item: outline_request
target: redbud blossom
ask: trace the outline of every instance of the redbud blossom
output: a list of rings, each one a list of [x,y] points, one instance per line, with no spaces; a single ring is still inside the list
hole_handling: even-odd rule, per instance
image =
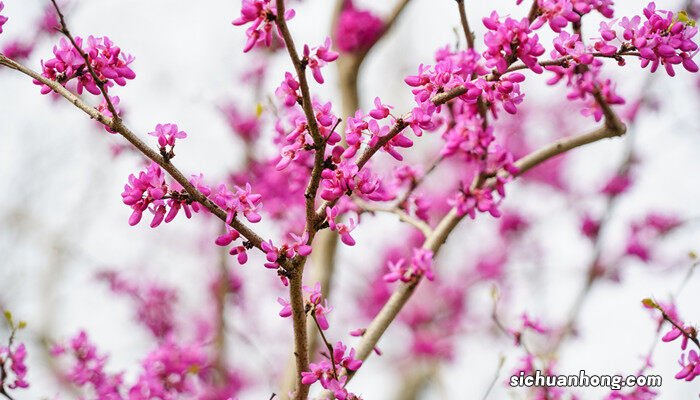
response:
[[[272,32],[277,14],[276,8],[271,0],[242,0],[241,15],[231,23],[234,25],[239,26],[251,23],[246,31],[247,41],[243,51],[247,52],[257,45],[263,45],[269,48],[272,42]],[[294,10],[285,10],[284,20],[290,20],[295,14]],[[278,37],[282,37],[277,31]]]
[[[369,48],[379,37],[383,31],[384,25],[382,20],[367,10],[360,10],[355,7],[352,1],[346,1],[344,7],[339,16],[334,36],[338,49],[342,52],[355,52]]]

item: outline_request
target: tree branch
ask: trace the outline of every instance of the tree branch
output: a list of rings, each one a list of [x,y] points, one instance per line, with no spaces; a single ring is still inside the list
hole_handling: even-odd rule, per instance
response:
[[[379,207],[364,201],[358,198],[354,198],[353,202],[366,212],[375,213],[377,212],[394,214],[399,217],[400,220],[407,223],[420,230],[426,238],[432,234],[432,229],[428,224],[423,221],[413,217],[406,212],[396,207]]]
[[[461,24],[466,40],[468,49],[475,49],[475,39],[474,34],[470,29],[465,8],[464,0],[456,0],[458,7],[460,16],[460,20]]]
[[[368,327],[357,350],[358,358],[364,361],[368,357],[380,338],[411,296],[422,278],[418,277],[410,282],[400,284]],[[589,133],[564,139],[557,141],[518,160],[515,164],[519,169],[517,177],[549,159],[569,150],[607,138],[624,135],[624,130],[620,132],[614,131],[606,125]],[[423,244],[423,248],[431,250],[436,256],[451,232],[464,217],[459,215],[454,207],[439,223]],[[352,377],[355,373],[348,373],[348,382]],[[492,184],[486,180],[485,184]]]
[[[81,99],[57,82],[48,79],[34,71],[0,54],[0,64],[20,72],[51,88],[54,92],[62,96],[93,119],[109,127],[122,136],[146,157],[159,165],[189,193],[193,200],[201,204],[221,220],[225,222],[227,218],[227,213],[197,189],[171,161],[167,161],[156,151],[150,147],[122,123],[115,124],[113,120],[87,104]],[[255,247],[260,249],[262,238],[235,217],[230,224],[235,229]]]

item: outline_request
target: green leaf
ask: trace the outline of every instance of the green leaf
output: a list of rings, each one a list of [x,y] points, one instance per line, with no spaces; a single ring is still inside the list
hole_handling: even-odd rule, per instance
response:
[[[4,315],[7,321],[10,325],[12,327],[14,326],[12,313],[8,310],[4,310]]]
[[[660,309],[659,305],[653,300],[650,298],[646,298],[642,300],[642,304],[646,307],[649,308]]]
[[[20,330],[26,328],[27,324],[26,321],[21,320],[20,322],[19,320],[18,329]]]
[[[678,21],[690,26],[695,26],[696,22],[688,15],[686,11],[681,11],[677,13],[677,19]]]

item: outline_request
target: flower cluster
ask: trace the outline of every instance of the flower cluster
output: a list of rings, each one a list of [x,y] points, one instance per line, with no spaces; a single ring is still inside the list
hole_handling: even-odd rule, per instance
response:
[[[162,340],[169,336],[174,331],[175,325],[175,308],[178,297],[174,289],[155,283],[142,284],[124,279],[117,271],[109,270],[99,272],[98,278],[108,283],[111,291],[116,294],[122,295],[128,297],[134,304],[136,308],[136,319],[147,327],[155,338]]]
[[[8,346],[0,346],[0,367],[9,371],[13,374],[12,379],[8,376],[4,377],[6,380],[0,381],[0,388],[5,387],[6,383],[8,389],[27,388],[30,384],[26,381],[26,377],[28,369],[25,363],[27,352],[24,342],[14,347]]]
[[[195,393],[196,389],[195,383],[187,377],[205,373],[208,360],[204,348],[197,344],[192,344],[183,346],[179,345],[172,340],[166,340],[142,361],[143,370],[138,377],[136,382],[129,390],[129,398],[140,399],[167,399],[176,398],[180,395]]]
[[[616,93],[614,83],[610,80],[600,78],[603,62],[598,59],[593,58],[592,50],[584,45],[578,34],[571,35],[563,30],[554,41],[554,49],[552,53],[552,58],[567,57],[565,64],[546,66],[547,70],[556,74],[546,82],[552,86],[563,80],[571,90],[567,95],[568,100],[582,100],[586,103],[581,113],[586,116],[593,115],[596,121],[600,121],[604,115],[602,107],[596,96],[600,95],[607,105],[617,105],[624,104],[625,100]]]
[[[386,194],[378,177],[372,174],[368,168],[364,168],[358,172],[358,166],[354,162],[348,161],[343,161],[333,169],[323,169],[321,176],[321,191],[320,195],[322,199],[329,201],[335,200],[347,194],[355,194],[361,198],[376,201],[387,200]]]
[[[305,232],[300,236],[290,232],[290,235],[294,241],[290,244],[286,243],[279,248],[275,246],[271,240],[261,242],[261,248],[266,254],[267,263],[264,264],[265,267],[271,269],[280,269],[283,260],[289,260],[297,256],[301,257],[305,257],[311,254],[312,248],[308,243],[309,237],[308,232]],[[282,281],[286,283],[286,279]]]
[[[68,345],[56,344],[51,350],[52,357],[67,356],[71,356],[72,367],[66,370],[65,377],[68,381],[79,387],[89,388],[104,398],[113,398],[118,399],[122,398],[119,393],[123,378],[121,374],[111,374],[104,370],[109,356],[99,354],[95,345],[90,341],[86,332],[81,331],[71,339]]]
[[[545,53],[545,48],[541,45],[537,34],[533,34],[529,19],[525,18],[519,21],[508,17],[502,22],[498,14],[494,11],[489,17],[483,19],[484,26],[489,30],[484,37],[484,41],[487,47],[484,56],[489,67],[494,67],[499,74],[505,73],[509,65],[516,59],[520,59],[525,65],[536,73],[540,73],[544,70],[537,62],[537,58]]]
[[[357,9],[354,5],[352,1],[346,1],[344,7],[339,16],[334,36],[339,50],[343,52],[355,52],[367,49],[379,38],[384,28],[384,24],[382,20],[369,11]]]
[[[622,18],[617,24],[622,32],[616,30],[614,24],[601,23],[600,31],[601,39],[594,46],[605,55],[612,55],[618,52],[638,51],[641,61],[643,69],[650,65],[651,72],[655,72],[662,65],[670,76],[675,76],[674,65],[681,65],[690,72],[698,72],[698,66],[692,59],[697,54],[698,46],[692,39],[697,33],[697,29],[692,22],[678,14],[669,11],[657,10],[655,2],[651,2],[644,10],[644,22],[639,15],[632,18]]]
[[[233,133],[247,143],[251,143],[259,138],[261,129],[261,122],[259,116],[254,114],[246,114],[242,112],[233,104],[222,105],[220,109],[225,118],[228,125]]]
[[[187,137],[187,133],[179,130],[177,124],[157,124],[154,132],[149,132],[149,135],[157,137],[158,143],[162,153],[164,153],[166,146],[170,146],[170,153],[171,155],[175,145],[176,139],[183,139]]]
[[[23,321],[19,321],[16,325],[10,312],[5,310],[4,314],[11,331],[9,338],[6,345],[0,345],[0,392],[6,397],[10,397],[5,390],[10,389],[24,389],[29,387],[29,383],[26,379],[28,369],[26,365],[27,350],[24,343],[15,344],[15,336],[18,331],[24,329],[27,324]]]
[[[133,226],[139,223],[145,210],[149,210],[154,216],[150,226],[155,228],[163,222],[171,222],[177,215],[180,209],[184,210],[187,218],[191,218],[192,211],[197,212],[201,209],[199,203],[192,202],[186,191],[175,182],[171,184],[166,183],[163,171],[158,164],[152,162],[145,171],[141,171],[138,175],[131,174],[122,194],[123,203],[131,207],[133,211],[129,219],[129,224]],[[195,175],[190,182],[206,195],[210,192],[209,188],[201,184]]]
[[[269,47],[272,43],[273,36],[272,32],[274,27],[277,14],[276,8],[271,0],[243,0],[240,16],[232,22],[233,25],[239,26],[251,23],[246,31],[247,41],[243,52],[248,52],[257,45],[263,45]],[[285,21],[294,17],[294,10],[287,10],[284,15]],[[278,32],[278,37],[282,37]]]
[[[435,67],[420,66],[418,74],[406,77],[405,82],[410,86],[415,87],[412,91],[419,107],[413,110],[411,120],[411,126],[418,135],[421,129],[433,129],[437,124],[433,114],[441,109],[432,103],[432,98],[437,94],[456,88],[464,88],[464,94],[459,97],[463,102],[460,106],[459,113],[460,117],[470,119],[479,117],[478,100],[481,99],[490,109],[494,118],[498,117],[497,111],[502,108],[510,114],[515,114],[517,110],[516,106],[522,102],[524,97],[520,91],[520,84],[525,80],[525,76],[519,73],[512,73],[487,79],[488,70],[479,55],[473,50],[451,52],[447,48],[439,50],[436,54],[436,63]],[[509,59],[507,64],[513,61]]]
[[[366,115],[358,110],[353,117],[349,117],[345,132],[347,147],[344,148],[336,147],[333,151],[341,154],[342,158],[349,159],[355,157],[359,149],[364,145],[371,147],[377,146],[380,140],[389,134],[391,127],[387,125],[380,126],[379,121],[383,120],[391,116],[390,110],[393,107],[383,104],[379,98],[375,98],[375,108]],[[398,152],[397,148],[409,148],[413,146],[413,141],[406,137],[403,133],[399,132],[383,145],[381,149],[397,160],[402,161],[404,157]],[[392,118],[393,125],[397,122]]]
[[[347,375],[341,375],[340,371],[344,369],[348,371],[357,371],[361,366],[363,361],[355,359],[355,350],[351,348],[347,354],[347,347],[341,342],[337,342],[333,347],[333,351],[329,358],[323,360],[318,363],[312,363],[309,365],[310,371],[305,371],[301,373],[302,377],[301,382],[306,385],[310,385],[318,381],[321,383],[322,387],[333,392],[335,399],[342,400],[359,400],[358,396],[347,391],[344,387],[347,380]]]
[[[124,86],[128,80],[134,79],[136,75],[129,66],[135,58],[126,54],[107,37],[99,37],[89,36],[85,44],[82,38],[76,37],[75,42],[79,49],[75,48],[69,40],[62,38],[57,46],[53,48],[54,58],[42,62],[42,75],[47,78],[56,81],[65,86],[70,80],[76,80],[78,94],[82,94],[84,89],[95,96],[101,94],[100,89],[89,70],[89,65],[103,85],[105,90],[115,85]],[[52,89],[35,80],[36,84],[42,85],[41,94],[48,94]],[[87,56],[88,65],[80,52]]]
[[[167,338],[151,351],[141,363],[142,370],[134,383],[130,385],[125,383],[123,372],[113,374],[106,371],[108,356],[99,354],[97,348],[89,339],[85,332],[81,331],[66,345],[56,344],[52,350],[52,356],[57,357],[64,356],[70,358],[71,366],[65,376],[67,381],[81,388],[90,389],[96,398],[105,399],[124,399],[139,400],[154,399],[167,400],[208,390],[206,383],[211,367],[204,347],[197,343],[182,345],[176,344],[172,338]],[[202,399],[211,394],[200,393]]]
[[[433,260],[433,253],[431,250],[420,248],[413,249],[413,255],[409,264],[402,258],[395,262],[389,262],[388,266],[389,272],[383,276],[384,282],[394,282],[399,280],[403,282],[409,282],[418,277],[426,276],[424,277],[430,281],[434,280],[434,273],[432,268]]]
[[[240,212],[250,223],[258,223],[262,218],[258,211],[262,206],[260,195],[252,192],[252,188],[250,184],[246,183],[245,188],[238,186],[234,186],[235,192],[229,190],[225,184],[220,184],[215,191],[211,191],[210,199],[216,204],[227,212],[227,217],[226,221],[229,225]],[[206,195],[209,194],[202,192]]]
[[[677,216],[651,212],[643,220],[633,222],[630,226],[629,232],[625,249],[625,253],[644,262],[649,262],[652,258],[652,246],[661,238],[683,223]]]

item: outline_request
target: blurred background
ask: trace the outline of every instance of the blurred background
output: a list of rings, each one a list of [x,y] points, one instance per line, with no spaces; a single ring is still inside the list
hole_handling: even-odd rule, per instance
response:
[[[599,239],[600,261],[611,272],[592,287],[577,317],[576,334],[566,340],[556,356],[556,371],[565,374],[635,374],[656,338],[656,320],[639,303],[644,296],[666,301],[682,286],[692,262],[686,254],[700,250],[700,160],[699,77],[680,70],[673,79],[661,71],[652,75],[631,59],[623,69],[611,63],[604,69],[628,104],[616,109],[626,116],[637,100],[646,99],[626,138],[600,141],[543,166],[557,177],[531,177],[511,184],[503,209],[527,219],[528,227],[506,246],[498,232],[500,221],[485,215],[465,220],[450,238],[438,261],[438,282],[424,282],[417,296],[379,344],[384,355],[370,357],[349,387],[367,399],[482,399],[499,373],[489,399],[529,398],[526,389],[512,389],[503,385],[524,354],[492,321],[494,285],[500,294],[498,316],[506,326],[517,326],[523,311],[552,327],[567,322],[597,247],[579,231],[583,215],[604,215],[609,199],[599,193],[633,150],[632,187],[617,198]],[[153,228],[127,225],[131,211],[119,197],[129,174],[141,169],[141,157],[122,148],[123,138],[107,133],[67,102],[43,96],[26,76],[0,68],[0,182],[5,191],[0,206],[0,305],[29,324],[19,338],[29,345],[30,389],[13,393],[16,399],[77,397],[58,379],[62,366],[50,360],[47,342],[64,341],[83,328],[109,358],[108,370],[126,372],[126,381],[139,375],[139,361],[154,347],[153,336],[136,321],[133,299],[113,293],[98,273],[109,269],[138,284],[158,283],[177,292],[174,314],[179,337],[190,338],[215,318],[211,288],[224,265],[241,285],[226,310],[226,359],[244,378],[240,399],[266,399],[277,390],[291,346],[291,320],[279,318],[276,297],[286,295],[275,274],[264,269],[257,254],[243,268],[213,245],[221,224],[202,215]],[[138,78],[113,91],[120,97],[127,124],[144,139],[157,123],[175,123],[190,136],[178,146],[176,165],[188,173],[202,172],[214,183],[245,167],[245,147],[229,126],[220,105],[233,104],[249,115],[271,95],[291,66],[285,53],[264,56],[243,54],[244,29],[230,25],[240,12],[240,1],[211,0],[198,3],[171,0],[75,1],[65,8],[71,31],[77,35],[106,35],[136,59],[132,66]],[[391,31],[370,53],[359,76],[360,104],[367,111],[376,95],[401,113],[412,108],[413,98],[402,78],[416,73],[419,63],[433,64],[436,49],[462,42],[455,1],[412,0]],[[355,233],[356,247],[339,246],[332,288],[329,336],[353,346],[348,331],[367,325],[372,294],[366,289],[383,266],[387,247],[410,249],[414,234],[393,215],[366,215]],[[522,117],[501,116],[497,130],[499,139],[520,135],[538,145],[597,126],[579,114],[580,104],[566,102],[566,88],[544,84],[546,79],[527,72]],[[447,339],[446,350],[421,355],[411,320],[444,287],[454,283],[459,306],[448,329],[437,324],[424,334],[428,344]],[[334,1],[307,0],[289,5],[298,12],[289,25],[297,43],[321,43],[330,31]],[[649,373],[663,375],[662,399],[696,399],[700,383],[676,381],[678,344],[658,344]],[[649,261],[625,252],[632,225],[652,213],[671,215],[683,224],[653,241]],[[4,0],[8,22],[0,39],[0,47],[32,35],[45,7],[45,1]],[[504,1],[468,2],[469,17],[481,49],[484,29],[479,20],[495,9],[502,15],[525,16],[530,5]],[[700,276],[694,275],[676,298],[679,313],[688,321],[700,321]],[[441,148],[439,132],[419,138],[408,160],[426,165]],[[333,100],[339,113],[341,97],[335,67],[325,68],[326,85],[311,85],[319,99]],[[24,64],[38,71],[59,38],[44,36]],[[266,65],[266,77],[256,90],[241,84],[241,75],[259,63]],[[355,1],[357,5],[384,17],[394,9],[393,1]],[[633,0],[615,3],[616,17],[639,14],[647,2]],[[436,170],[424,189],[442,186],[452,175],[448,167]],[[583,36],[595,37],[601,17],[593,13],[584,21]],[[604,397],[610,391],[598,387],[571,390],[584,399]],[[272,238],[279,231],[265,218],[258,229]],[[662,1],[658,8],[679,10],[686,2]],[[273,146],[257,146],[259,157],[274,155]],[[273,133],[269,119],[262,129],[263,140],[271,140]],[[380,154],[382,168],[388,171],[398,164]],[[535,350],[543,339],[534,333],[526,338]]]

